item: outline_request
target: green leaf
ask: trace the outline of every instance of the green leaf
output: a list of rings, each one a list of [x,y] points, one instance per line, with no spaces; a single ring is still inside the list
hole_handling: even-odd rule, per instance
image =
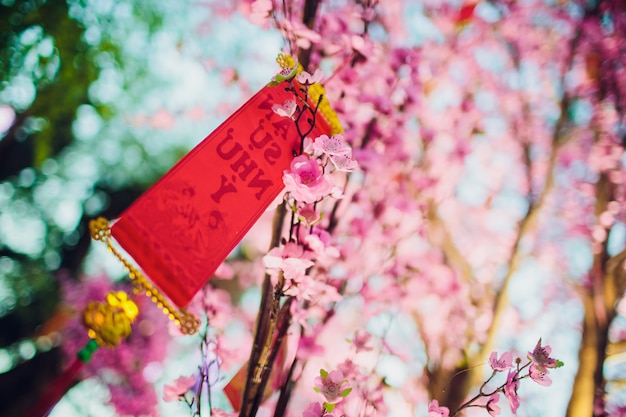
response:
[[[329,413],[333,411],[336,405],[337,404],[333,404],[327,403],[325,402],[323,405],[327,412]]]
[[[328,374],[328,372],[323,369],[320,369],[320,375],[323,379],[327,378]]]
[[[316,393],[320,393],[320,392],[319,388],[315,387],[313,388]]]
[[[557,361],[556,359],[557,363],[555,367],[554,366],[555,370],[557,368],[559,368],[564,366],[564,363],[561,361],[557,359]]]
[[[352,390],[351,386],[350,388],[348,388],[343,391],[342,390],[341,397],[345,398],[348,394],[349,395]]]

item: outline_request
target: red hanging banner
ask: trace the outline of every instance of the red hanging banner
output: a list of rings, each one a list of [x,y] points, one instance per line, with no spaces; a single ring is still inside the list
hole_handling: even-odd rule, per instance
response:
[[[285,81],[275,86],[266,86],[254,96],[185,156],[168,172],[130,206],[112,226],[111,234],[142,269],[149,279],[180,308],[186,306],[281,191],[283,170],[288,169],[294,156],[300,152],[300,136],[293,120],[276,114],[272,109],[272,104],[282,104],[288,99],[303,104],[295,96],[292,86],[299,90],[297,84]],[[319,112],[315,117],[302,117],[299,124],[306,133],[311,127],[307,119],[316,121],[311,137],[330,133],[330,126]],[[315,110],[317,103],[308,103]]]

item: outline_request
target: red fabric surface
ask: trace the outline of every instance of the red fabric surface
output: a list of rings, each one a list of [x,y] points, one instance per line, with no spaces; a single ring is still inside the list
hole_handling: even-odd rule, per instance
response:
[[[112,235],[157,287],[180,308],[186,306],[283,188],[282,175],[284,169],[288,169],[294,153],[299,153],[300,139],[293,121],[273,113],[271,106],[294,98],[293,92],[286,91],[287,81],[277,86],[266,86],[247,102],[183,158],[168,172],[130,206],[112,226]],[[330,128],[319,113],[312,138],[322,133],[329,134]],[[307,117],[303,117],[300,123],[303,131],[307,128]]]

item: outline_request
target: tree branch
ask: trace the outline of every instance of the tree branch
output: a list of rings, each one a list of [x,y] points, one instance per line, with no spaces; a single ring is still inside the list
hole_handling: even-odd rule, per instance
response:
[[[257,319],[253,343],[248,363],[248,371],[241,406],[240,417],[251,417],[255,415],[259,405],[255,399],[264,392],[265,387],[262,383],[263,379],[262,375],[268,365],[267,360],[270,354],[269,350],[274,329],[276,324],[277,302],[274,298],[274,292],[270,277],[267,273],[263,280],[261,302]],[[270,249],[279,245],[286,212],[284,200],[277,208],[274,216]]]
[[[261,301],[255,329],[254,340],[248,364],[248,371],[239,417],[254,417],[261,402],[269,377],[280,343],[273,343],[277,326],[277,316],[279,316],[280,300],[280,294],[275,291],[271,283],[270,277],[266,274],[263,281]],[[279,246],[286,213],[286,206],[284,201],[276,210],[274,218],[273,229],[270,249]],[[303,22],[309,29],[313,28],[320,0],[306,0],[304,7]],[[298,61],[306,70],[310,59],[311,49],[299,51]],[[283,313],[281,320],[287,320],[287,324],[279,326],[278,333],[285,332],[291,317]],[[284,279],[281,275],[277,288],[284,287],[280,281]],[[282,337],[279,333],[276,337],[280,337],[282,341]]]

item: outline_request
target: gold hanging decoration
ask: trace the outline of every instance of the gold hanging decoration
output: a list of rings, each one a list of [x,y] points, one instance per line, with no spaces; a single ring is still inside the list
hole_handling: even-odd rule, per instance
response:
[[[88,332],[88,336],[102,346],[112,348],[116,346],[131,334],[131,325],[135,320],[138,313],[138,309],[135,303],[129,299],[126,293],[122,291],[108,293],[104,302],[90,301],[83,310],[82,320]]]
[[[134,293],[143,293],[151,299],[172,321],[179,326],[182,333],[189,335],[196,333],[200,324],[200,320],[184,309],[177,309],[161,294],[157,288],[146,279],[140,271],[136,268],[113,246],[110,228],[108,220],[102,217],[90,221],[89,226],[91,237],[95,240],[104,242],[107,246],[108,250],[120,261],[125,268],[131,281]],[[116,334],[120,330],[116,329],[112,334]]]

